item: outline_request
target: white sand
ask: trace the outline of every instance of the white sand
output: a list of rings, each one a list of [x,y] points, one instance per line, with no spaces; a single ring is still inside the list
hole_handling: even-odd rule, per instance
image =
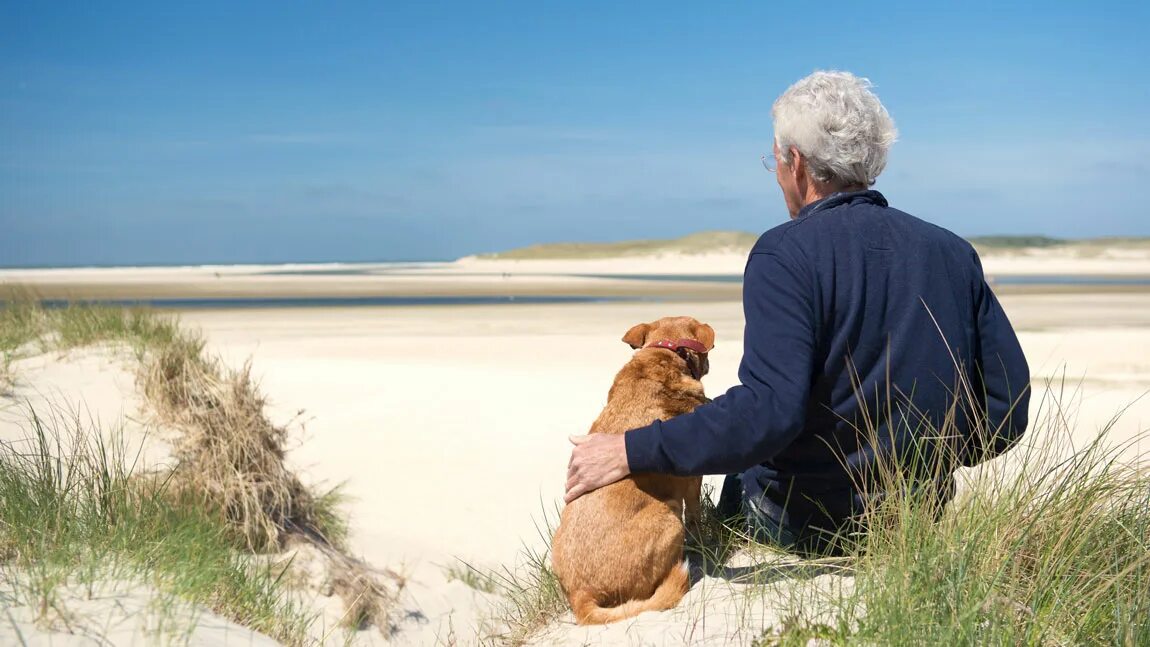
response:
[[[401,570],[411,576],[403,607],[420,612],[402,622],[398,642],[412,644],[474,640],[496,600],[447,577],[444,569],[460,558],[483,569],[516,562],[521,546],[541,547],[536,525],[558,510],[569,452],[567,435],[584,433],[602,406],[613,375],[632,353],[619,339],[631,324],[671,314],[688,314],[714,325],[718,337],[705,387],[714,396],[736,382],[743,322],[738,302],[522,306],[190,312],[183,321],[206,332],[212,349],[236,366],[251,357],[275,421],[302,420],[290,459],[309,483],[345,483],[352,523],[352,548],[371,562]],[[1122,407],[1133,404],[1110,432],[1117,441],[1150,427],[1150,396],[1138,400],[1150,387],[1150,294],[1121,295],[1008,295],[1002,300],[1019,330],[1037,382],[1064,375],[1079,387],[1075,444],[1084,443]],[[746,600],[721,578],[707,578],[694,587],[683,605],[671,612],[650,614],[607,628],[575,628],[568,619],[536,638],[538,643],[677,644],[688,642],[747,644],[765,627],[777,622],[778,600]],[[131,375],[98,357],[82,354],[63,358],[43,356],[17,366],[29,389],[60,391],[65,400],[83,401],[104,420],[133,414]],[[782,578],[785,591],[850,584],[830,573],[811,580]],[[756,631],[737,633],[740,624]],[[375,633],[359,638],[376,643]]]
[[[129,454],[124,458],[142,465],[161,466],[169,463],[170,449],[162,434],[147,423],[142,400],[135,383],[135,361],[124,348],[104,347],[38,354],[15,361],[10,369],[17,378],[9,390],[0,394],[0,442],[13,443],[32,437],[35,429],[31,413],[42,419],[45,430],[55,430],[66,443],[73,440],[72,433],[78,430],[100,430],[109,446],[122,448]]]
[[[71,647],[179,645],[187,647],[273,647],[280,644],[273,639],[147,587],[132,583],[110,580],[97,582],[92,586],[74,584],[61,587],[46,614],[40,614],[38,608],[27,604],[6,605],[0,620],[0,644],[34,647]]]

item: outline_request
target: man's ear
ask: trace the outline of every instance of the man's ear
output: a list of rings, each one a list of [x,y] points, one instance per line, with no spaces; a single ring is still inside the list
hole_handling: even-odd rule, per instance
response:
[[[809,181],[809,169],[807,161],[801,152],[796,148],[792,146],[791,151],[790,171],[793,174],[797,184],[800,180],[805,181]]]
[[[707,324],[699,324],[695,332],[697,340],[707,348],[708,352],[714,348],[715,332],[712,327]]]
[[[642,323],[634,326],[623,336],[622,341],[628,344],[633,349],[639,349],[645,345],[647,335],[651,328],[650,324]]]

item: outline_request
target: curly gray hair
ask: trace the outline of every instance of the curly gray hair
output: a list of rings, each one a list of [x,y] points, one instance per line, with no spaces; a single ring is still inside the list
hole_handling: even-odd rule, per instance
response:
[[[893,121],[879,99],[870,89],[872,85],[868,79],[837,71],[817,71],[789,87],[775,102],[772,109],[776,142],[784,162],[791,163],[791,146],[801,152],[808,164],[812,176],[819,181],[847,186],[856,185],[871,186],[885,167],[889,148],[898,136]]]

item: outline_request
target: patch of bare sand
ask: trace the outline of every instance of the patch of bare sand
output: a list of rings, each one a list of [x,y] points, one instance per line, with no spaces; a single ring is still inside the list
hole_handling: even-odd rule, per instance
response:
[[[32,604],[6,604],[0,623],[0,644],[53,647],[70,647],[178,645],[190,647],[272,647],[280,644],[269,637],[234,623],[201,608],[186,603],[139,583],[104,579],[91,585],[72,584],[60,587],[45,608]]]
[[[123,447],[129,460],[141,466],[161,467],[170,465],[171,447],[161,432],[148,422],[143,399],[136,389],[136,361],[127,350],[114,345],[57,352],[38,353],[12,362],[14,383],[0,394],[0,441],[20,445],[35,434],[33,414],[43,420],[46,428],[63,430],[99,430],[110,447]],[[63,434],[62,441],[72,440],[69,434]]]

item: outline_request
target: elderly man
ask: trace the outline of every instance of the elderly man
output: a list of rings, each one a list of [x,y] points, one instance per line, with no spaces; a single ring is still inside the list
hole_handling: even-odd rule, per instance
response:
[[[884,495],[879,463],[896,456],[901,469],[932,476],[902,481],[926,486],[933,502],[944,503],[953,496],[952,469],[984,460],[1008,449],[1026,431],[1029,370],[1012,327],[985,280],[977,253],[967,242],[948,231],[888,206],[885,196],[870,188],[883,169],[896,134],[893,122],[866,80],[841,72],[816,72],[793,85],[773,104],[773,162],[763,161],[776,176],[792,219],[764,233],[752,249],[745,269],[743,301],[746,324],[738,385],[691,413],[617,435],[576,436],[568,474],[566,501],[635,473],[650,472],[683,475],[726,474],[719,510],[737,516],[756,539],[800,551],[835,552],[847,530],[857,529],[868,502]]]

